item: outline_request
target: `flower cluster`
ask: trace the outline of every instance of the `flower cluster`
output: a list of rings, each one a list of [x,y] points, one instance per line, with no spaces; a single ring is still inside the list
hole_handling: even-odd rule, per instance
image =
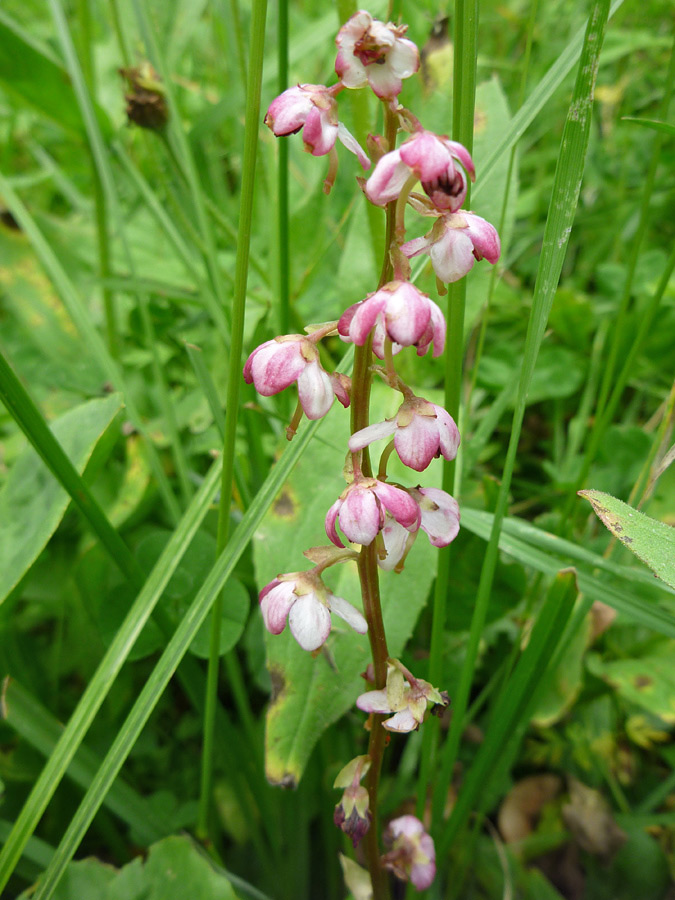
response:
[[[387,209],[388,233],[394,239],[387,249],[380,282],[374,291],[347,306],[337,320],[307,330],[307,334],[280,335],[253,349],[244,368],[244,378],[266,397],[297,384],[298,406],[286,434],[292,438],[303,413],[311,420],[326,415],[336,396],[341,405],[355,407],[345,469],[346,487],[325,514],[325,530],[331,545],[304,552],[315,565],[310,571],[278,575],[259,594],[264,625],[271,634],[280,634],[286,626],[303,649],[316,653],[330,636],[332,612],[361,634],[370,633],[375,687],[358,697],[356,707],[370,715],[371,728],[403,733],[418,729],[429,711],[442,711],[449,701],[447,695],[390,657],[373,633],[384,633],[376,578],[379,568],[400,573],[420,529],[435,547],[446,547],[458,535],[460,516],[456,499],[436,487],[393,483],[387,476],[387,464],[392,452],[414,473],[424,473],[435,458],[455,459],[461,438],[453,417],[440,405],[415,394],[396,372],[395,356],[411,346],[422,357],[433,347],[434,358],[444,353],[447,323],[438,304],[411,282],[409,259],[428,254],[439,288],[465,276],[479,259],[495,264],[500,256],[500,239],[493,226],[463,206],[476,172],[470,153],[458,142],[425,130],[414,115],[397,101],[403,82],[420,68],[418,48],[406,36],[406,27],[374,20],[368,12],[358,11],[337,34],[336,85],[297,84],[271,102],[264,121],[278,138],[300,132],[306,152],[330,158],[325,188],[329,190],[337,174],[337,140],[354,153],[365,170],[371,161],[338,117],[338,97],[344,89],[370,88],[384,103],[389,138],[399,130],[405,134],[397,148],[381,136],[369,136],[367,145],[376,163],[368,179],[358,179],[368,202]],[[406,815],[391,822],[386,834],[390,849],[381,859],[383,865],[421,890],[429,886],[435,875],[434,843],[416,818]],[[375,802],[367,789],[359,783],[370,767],[380,770],[370,756],[360,756],[346,765],[334,783],[345,792],[335,811],[335,823],[357,843],[368,831]],[[357,561],[364,597],[370,597],[363,613],[327,588],[321,577],[327,567],[346,561]],[[324,370],[317,342],[333,334],[356,347],[358,379],[353,385],[346,375]],[[369,382],[374,373],[402,397],[395,415],[368,425]],[[426,235],[406,240],[406,206],[434,221]],[[373,443],[386,441],[376,470],[369,461]]]

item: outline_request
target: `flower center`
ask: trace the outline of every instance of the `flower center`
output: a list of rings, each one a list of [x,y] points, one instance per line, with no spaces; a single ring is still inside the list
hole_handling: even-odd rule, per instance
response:
[[[353,53],[364,66],[375,64],[381,65],[385,63],[389,46],[380,44],[374,36],[368,32],[355,43]]]
[[[439,191],[450,197],[457,197],[462,193],[464,186],[464,181],[461,174],[456,170],[454,176],[451,180],[446,174],[428,182],[424,182],[422,186],[428,196],[432,196],[434,192]]]

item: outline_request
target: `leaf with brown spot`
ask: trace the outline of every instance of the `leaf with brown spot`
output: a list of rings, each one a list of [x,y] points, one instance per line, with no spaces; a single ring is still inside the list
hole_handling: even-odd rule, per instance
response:
[[[648,516],[606,493],[593,490],[579,491],[579,495],[589,500],[595,512],[604,524],[626,547],[651,568],[656,575],[671,587],[675,588],[675,529]]]

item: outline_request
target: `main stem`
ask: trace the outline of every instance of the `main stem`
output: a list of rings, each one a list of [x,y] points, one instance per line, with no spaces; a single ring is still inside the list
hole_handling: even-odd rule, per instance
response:
[[[374,542],[360,550],[358,568],[365,617],[368,623],[368,632],[373,661],[375,685],[376,689],[385,689],[388,652],[381,607],[376,546]],[[387,900],[389,893],[388,878],[380,863],[378,808],[378,791],[386,734],[381,724],[385,716],[373,715],[368,750],[371,761],[367,783],[372,824],[363,841],[373,890],[373,900]],[[351,416],[351,434],[369,425],[369,409],[372,374],[370,368],[372,357],[372,337],[363,346],[355,348],[355,358],[352,381]],[[384,255],[379,288],[391,280],[393,274],[389,250],[395,236],[396,206],[395,200],[386,208],[386,226]],[[395,147],[397,119],[385,105],[385,131],[390,150]],[[364,448],[360,463],[363,476],[373,477],[368,448]]]

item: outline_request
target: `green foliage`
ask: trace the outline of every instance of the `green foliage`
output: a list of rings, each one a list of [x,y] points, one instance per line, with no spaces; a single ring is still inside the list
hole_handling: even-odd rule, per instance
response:
[[[369,657],[367,641],[338,620],[317,658],[301,652],[290,635],[264,635],[256,593],[277,574],[306,568],[302,550],[326,542],[322,518],[341,491],[348,414],[336,406],[325,423],[302,424],[292,446],[280,451],[295,396],[259,397],[239,380],[245,355],[289,321],[289,331],[334,318],[376,286],[384,213],[365,207],[353,179],[359,164],[339,145],[340,169],[330,198],[321,192],[328,160],[304,154],[299,136],[285,138],[288,162],[260,120],[277,89],[277,5],[263,30],[259,3],[134,0],[104,4],[6,0],[0,12],[0,396],[0,676],[9,675],[0,696],[1,892],[37,897],[263,897],[341,899],[333,776],[366,745],[365,717],[353,707]],[[461,406],[462,449],[453,473],[463,530],[441,562],[422,533],[401,575],[382,576],[389,649],[423,678],[434,672],[451,697],[452,723],[426,721],[419,734],[393,735],[385,757],[380,803],[383,819],[412,810],[432,814],[440,870],[431,898],[560,897],[546,874],[553,854],[574,860],[589,897],[663,898],[675,865],[669,795],[675,790],[671,661],[675,628],[672,352],[675,313],[673,283],[672,33],[662,5],[613,4],[591,103],[593,47],[601,29],[585,30],[590,6],[481,3],[479,32],[465,3],[444,10],[433,0],[393,7],[424,52],[421,73],[406,81],[401,99],[428,128],[473,142],[477,173],[470,208],[500,227],[503,252],[497,271],[478,261],[466,283],[466,305],[453,288],[448,362],[403,351],[396,364],[417,392],[441,404],[445,387]],[[562,820],[569,785],[542,811],[535,832],[513,847],[493,832],[503,798],[525,773],[554,772],[593,787],[628,838],[612,860],[600,862]],[[288,82],[332,83],[336,11],[313,0],[289,4]],[[170,111],[165,132],[144,131],[127,123],[121,69],[150,60]],[[379,127],[375,98],[345,90],[339,97],[341,117],[362,142]],[[392,456],[388,472],[397,482],[439,486],[452,472],[438,462],[414,479]],[[327,572],[330,588],[358,606],[358,580],[351,562]],[[576,493],[585,490],[613,534],[639,558],[623,554]],[[429,264],[416,260],[416,282],[442,305]],[[321,349],[327,370],[336,367],[345,345],[331,337]],[[377,383],[370,421],[396,412]],[[276,195],[278,169],[288,165],[289,215]],[[213,779],[204,778],[199,753],[212,732]],[[221,868],[177,832],[198,831]],[[432,26],[441,11],[451,15],[452,35]],[[408,210],[410,238],[429,229]],[[222,600],[210,646],[208,612]],[[214,675],[205,705],[208,655]],[[287,297],[281,263],[291,272]]]

